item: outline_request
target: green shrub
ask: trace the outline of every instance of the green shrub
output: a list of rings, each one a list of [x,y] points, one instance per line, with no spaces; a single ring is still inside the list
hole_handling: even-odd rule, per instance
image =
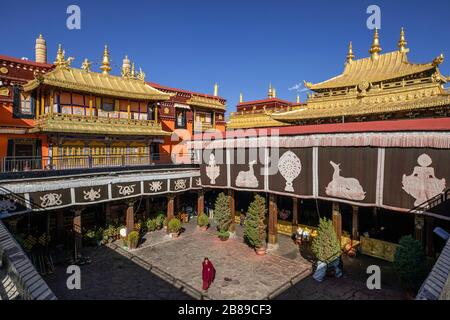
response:
[[[230,235],[230,232],[228,231],[219,231],[218,233],[218,237],[220,238],[224,238],[228,239]]]
[[[97,234],[95,230],[89,230],[83,235],[83,239],[84,245],[88,246],[92,246],[96,245],[97,238]]]
[[[257,194],[256,194],[253,201],[250,204],[244,224],[244,239],[251,247],[256,248],[260,248],[264,246],[266,241],[266,231],[265,218],[267,211],[265,198]]]
[[[157,225],[157,227],[161,228],[162,227],[163,227],[165,219],[166,219],[166,215],[163,213],[158,213],[158,215],[156,217],[155,221]]]
[[[427,275],[427,264],[425,255],[420,242],[414,239],[409,235],[401,238],[399,242],[399,245],[396,250],[394,257],[393,265],[395,270],[399,276],[402,285],[406,290],[417,291]]]
[[[217,220],[217,225],[218,231],[224,231],[222,232],[228,231],[231,224],[232,223],[231,218],[230,200],[229,197],[222,192],[218,196],[215,202],[214,214],[214,218],[216,222]]]
[[[132,249],[136,248],[139,242],[139,233],[136,231],[131,231],[128,235],[128,246],[131,250]]]
[[[317,232],[317,237],[313,238],[311,249],[317,259],[322,262],[329,263],[333,261],[341,255],[341,250],[340,245],[333,227],[332,221],[325,218],[321,218],[319,224]]]
[[[169,221],[168,226],[168,231],[171,233],[178,233],[180,230],[182,225],[180,220],[176,218],[173,218]]]
[[[157,228],[157,223],[155,219],[148,219],[146,223],[147,229],[151,232],[156,230]]]
[[[203,213],[202,213],[198,216],[197,223],[200,227],[205,227],[209,225],[209,219],[207,215]]]
[[[103,231],[103,241],[106,242],[110,242],[116,239],[118,239],[117,238],[119,234],[119,229],[113,226],[114,225],[110,225],[105,229]]]

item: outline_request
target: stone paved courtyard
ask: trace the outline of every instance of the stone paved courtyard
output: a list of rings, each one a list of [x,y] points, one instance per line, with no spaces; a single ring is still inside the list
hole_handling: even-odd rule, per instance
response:
[[[120,247],[119,241],[115,244],[98,248],[87,248],[86,253],[92,258],[92,264],[82,266],[82,290],[67,290],[65,284],[67,276],[63,267],[58,267],[55,273],[44,277],[59,299],[241,299],[403,299],[404,295],[396,286],[394,277],[388,272],[381,290],[371,291],[366,288],[365,265],[380,263],[383,270],[390,270],[390,264],[379,260],[362,256],[351,261],[344,261],[345,275],[340,279],[328,278],[320,284],[311,278],[311,264],[302,258],[290,239],[284,236],[279,236],[279,249],[264,256],[258,256],[242,242],[242,231],[238,226],[236,238],[223,242],[218,239],[212,227],[207,233],[197,230],[195,223],[184,224],[185,230],[178,239],[171,239],[161,230],[146,235],[140,248],[128,252]],[[205,256],[209,257],[216,267],[217,272],[215,281],[206,294],[201,290],[201,263]]]

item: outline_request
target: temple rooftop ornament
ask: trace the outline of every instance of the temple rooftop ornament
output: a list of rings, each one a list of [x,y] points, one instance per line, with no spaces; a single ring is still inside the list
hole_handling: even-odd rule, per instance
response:
[[[380,46],[379,40],[378,29],[375,29],[373,39],[373,41],[370,49],[369,52],[371,55],[372,59],[376,60],[379,56],[379,54],[382,50],[382,48]]]
[[[136,79],[137,77],[137,81],[138,80],[145,82],[145,74],[142,70],[140,66],[139,70],[139,74],[138,72]]]
[[[125,57],[123,60],[123,62],[121,72],[121,76],[125,78],[129,78],[131,74],[131,63],[127,55],[125,55]]]
[[[91,70],[91,68],[92,62],[91,62],[86,58],[85,58],[81,66],[81,69],[86,72],[90,72]]]
[[[346,63],[348,64],[352,63],[352,62],[355,57],[354,53],[353,55],[352,47],[352,43],[350,40],[349,44],[348,51],[346,58]]]
[[[111,70],[110,62],[109,58],[109,54],[107,45],[105,45],[103,55],[102,66],[99,68],[101,69],[103,74],[106,75],[108,75]]]
[[[410,51],[408,50],[410,49],[406,48],[407,42],[405,36],[404,28],[402,26],[400,33],[400,38],[398,44],[399,51],[403,53],[407,53]]]
[[[57,68],[66,68],[70,67],[71,63],[74,59],[73,57],[69,57],[66,61],[65,56],[65,52],[62,48],[62,45],[60,44],[59,43],[56,58],[54,62],[54,63]]]
[[[267,94],[268,98],[273,98],[274,96],[273,87],[272,89],[272,85],[271,83],[269,84],[268,95]]]
[[[131,79],[135,79],[135,65],[133,62],[132,65],[130,77]]]
[[[213,95],[217,97],[218,95],[218,85],[219,84],[215,83],[214,88],[214,94]]]
[[[243,95],[241,92],[239,98],[239,103],[242,103],[243,101]]]

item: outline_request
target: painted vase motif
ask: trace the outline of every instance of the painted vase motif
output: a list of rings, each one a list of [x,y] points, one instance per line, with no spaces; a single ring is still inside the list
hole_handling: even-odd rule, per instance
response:
[[[206,168],[206,175],[210,178],[210,182],[213,186],[216,182],[216,178],[220,175],[220,168],[216,163],[215,156],[212,152],[210,155],[210,159],[209,160],[208,165]]]

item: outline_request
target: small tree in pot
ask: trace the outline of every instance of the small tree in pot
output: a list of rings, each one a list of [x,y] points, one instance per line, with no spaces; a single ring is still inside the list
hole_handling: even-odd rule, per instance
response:
[[[209,223],[209,219],[207,215],[202,212],[198,215],[197,223],[199,227],[202,231],[206,231],[208,229]]]
[[[218,196],[215,203],[214,214],[214,218],[217,222],[217,228],[219,232],[219,238],[222,240],[227,240],[229,237],[229,228],[232,222],[231,220],[231,216],[230,201],[229,197],[222,192]]]
[[[182,225],[180,220],[176,218],[172,218],[168,223],[168,230],[172,237],[173,238],[177,238],[181,229]]]
[[[261,195],[256,194],[254,199],[251,203],[248,209],[247,215],[244,224],[244,239],[251,247],[255,248],[256,253],[259,255],[265,254],[266,233],[266,229],[265,218],[267,211],[265,198],[260,196]]]
[[[314,279],[321,282],[325,276],[328,267],[334,267],[336,272],[335,273],[336,277],[339,277],[343,274],[339,267],[341,252],[340,245],[333,227],[332,221],[325,218],[321,218],[317,232],[317,237],[313,238],[311,249],[318,261],[317,264],[317,268],[313,276]]]
[[[133,249],[137,248],[137,247],[139,243],[139,232],[137,231],[131,231],[128,235],[128,245],[129,249]]]

